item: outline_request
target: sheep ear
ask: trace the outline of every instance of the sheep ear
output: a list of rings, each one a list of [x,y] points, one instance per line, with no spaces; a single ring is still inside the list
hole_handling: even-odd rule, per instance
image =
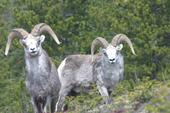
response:
[[[19,39],[20,44],[23,46],[25,46],[25,42],[24,39]]]
[[[105,49],[101,47],[100,46],[100,50],[104,55],[106,53],[106,49]]]
[[[123,48],[123,44],[119,44],[116,48],[117,51],[119,51]]]
[[[39,39],[40,39],[41,43],[42,42],[45,40],[45,36],[43,35],[41,35]]]

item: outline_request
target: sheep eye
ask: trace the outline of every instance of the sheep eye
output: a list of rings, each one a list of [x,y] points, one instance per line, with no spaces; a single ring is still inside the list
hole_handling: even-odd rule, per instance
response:
[[[26,44],[24,43],[23,44],[23,45],[26,49]]]
[[[41,41],[39,40],[37,43],[37,45],[39,45]]]

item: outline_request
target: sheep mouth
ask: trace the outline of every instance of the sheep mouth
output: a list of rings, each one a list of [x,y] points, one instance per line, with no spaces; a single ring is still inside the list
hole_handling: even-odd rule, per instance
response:
[[[113,62],[110,62],[110,64],[114,64],[116,62],[111,61]]]
[[[33,51],[30,53],[36,53],[38,51]]]

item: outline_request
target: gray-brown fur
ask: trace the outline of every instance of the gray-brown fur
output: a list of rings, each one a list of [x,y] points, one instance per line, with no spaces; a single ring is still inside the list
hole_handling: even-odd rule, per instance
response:
[[[61,87],[59,95],[60,99],[59,97],[57,108],[57,111],[60,112],[63,106],[63,100],[66,96],[71,95],[72,91],[78,93],[82,92],[83,91],[89,93],[90,91],[91,85],[97,81],[97,75],[93,76],[93,67],[96,65],[97,67],[101,67],[100,66],[100,60],[102,56],[102,53],[97,53],[99,54],[94,55],[94,61],[95,62],[91,63],[91,55],[71,55],[67,57],[65,61],[65,65],[63,69],[61,70],[62,72],[60,79],[61,85]],[[98,63],[99,65],[99,66],[97,66]],[[74,94],[73,96],[75,96]]]

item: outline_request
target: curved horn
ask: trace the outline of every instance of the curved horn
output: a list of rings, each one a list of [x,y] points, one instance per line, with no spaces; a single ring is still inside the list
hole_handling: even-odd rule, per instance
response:
[[[29,33],[23,29],[13,29],[10,34],[9,33],[8,40],[6,46],[6,48],[4,56],[8,56],[7,55],[9,51],[9,49],[13,40],[16,38],[19,38],[23,39],[27,38],[27,37]]]
[[[131,42],[127,36],[123,34],[118,34],[112,39],[111,43],[113,46],[117,46],[122,42],[126,42],[129,46],[132,52],[136,57],[137,55],[135,53]]]
[[[93,63],[93,59],[94,51],[97,46],[101,46],[101,47],[105,48],[110,44],[103,38],[99,37],[95,39],[94,39],[92,43],[91,49],[92,61]]]
[[[57,37],[51,28],[51,27],[44,23],[40,23],[42,24],[38,24],[35,26],[34,27],[32,30],[31,34],[34,36],[40,36],[41,33],[45,32],[51,35],[54,39],[58,45],[61,45],[61,41],[60,43]]]

